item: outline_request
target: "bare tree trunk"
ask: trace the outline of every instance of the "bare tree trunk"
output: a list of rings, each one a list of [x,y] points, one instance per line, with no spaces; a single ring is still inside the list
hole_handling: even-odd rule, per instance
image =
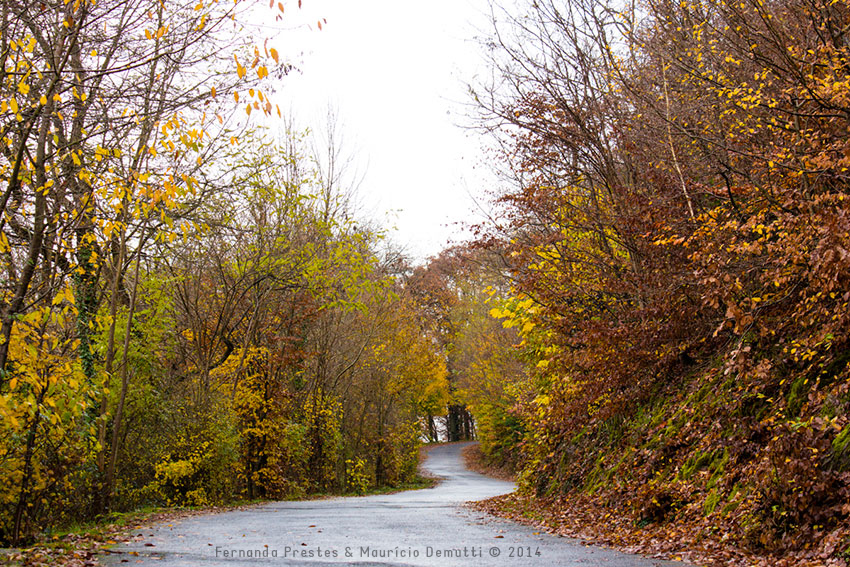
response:
[[[120,431],[129,383],[129,354],[133,320],[138,297],[141,257],[141,251],[145,243],[147,234],[137,246],[136,252],[133,287],[129,304],[122,351],[121,391],[113,420],[110,454],[110,458],[103,489],[103,503],[104,511],[108,511],[114,487],[115,472],[120,442]]]
[[[20,540],[23,524],[23,520],[26,509],[30,503],[29,498],[30,485],[33,473],[33,457],[35,450],[35,444],[39,422],[39,411],[33,417],[27,435],[27,439],[25,452],[23,473],[17,502],[14,515],[13,526],[11,541],[15,544]],[[40,407],[47,391],[47,386],[41,390],[36,402],[36,408]]]

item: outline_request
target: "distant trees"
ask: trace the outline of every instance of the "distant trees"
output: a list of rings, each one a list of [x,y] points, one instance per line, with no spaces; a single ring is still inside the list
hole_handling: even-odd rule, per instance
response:
[[[504,300],[509,293],[502,270],[505,264],[498,254],[467,246],[448,248],[426,264],[414,270],[409,282],[409,287],[419,307],[419,314],[429,326],[446,359],[450,396],[445,426],[447,441],[469,440],[482,433],[482,444],[493,443],[492,429],[502,427],[504,419],[512,420],[502,413],[510,400],[515,400],[511,386],[525,377],[522,365],[513,351],[517,335],[490,315],[490,310]],[[507,434],[516,442],[516,431]],[[432,436],[436,438],[436,427],[432,425]]]
[[[453,355],[453,344],[460,322],[457,318],[455,311],[460,300],[461,291],[457,284],[465,269],[464,262],[456,250],[445,251],[426,265],[415,270],[410,280],[410,287],[419,306],[420,315],[446,358],[450,396],[445,424],[446,438],[449,442],[472,439],[474,435],[474,427],[471,416],[463,401],[457,394],[459,376],[456,371]],[[438,440],[439,436],[434,421],[434,416],[429,414],[429,434],[432,440]]]

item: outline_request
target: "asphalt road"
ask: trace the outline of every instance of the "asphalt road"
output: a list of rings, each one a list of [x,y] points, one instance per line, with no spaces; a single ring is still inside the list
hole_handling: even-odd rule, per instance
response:
[[[191,517],[180,521],[137,532],[137,541],[117,547],[100,561],[109,566],[137,565],[167,567],[234,567],[260,565],[278,565],[324,567],[349,565],[370,566],[595,566],[644,567],[683,564],[650,559],[583,545],[576,540],[538,533],[534,529],[496,518],[462,507],[462,503],[511,492],[514,484],[492,479],[464,469],[460,453],[462,443],[431,448],[424,467],[444,480],[435,488],[385,495],[264,504],[237,511]]]

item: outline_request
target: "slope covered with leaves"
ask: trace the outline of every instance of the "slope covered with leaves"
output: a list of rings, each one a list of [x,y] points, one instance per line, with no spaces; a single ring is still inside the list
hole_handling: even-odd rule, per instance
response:
[[[495,304],[490,313],[520,333],[519,354],[529,373],[504,409],[516,422],[509,434],[521,434],[524,491],[559,507],[587,505],[630,534],[689,534],[685,541],[770,556],[841,562],[848,551],[850,519],[850,368],[850,194],[847,175],[850,164],[850,4],[842,1],[644,2],[633,5],[590,0],[570,3],[535,2],[522,17],[499,16],[493,62],[506,82],[498,89],[476,93],[484,108],[484,124],[500,137],[503,163],[516,188],[498,197],[502,219],[482,240],[502,252],[514,289]]]

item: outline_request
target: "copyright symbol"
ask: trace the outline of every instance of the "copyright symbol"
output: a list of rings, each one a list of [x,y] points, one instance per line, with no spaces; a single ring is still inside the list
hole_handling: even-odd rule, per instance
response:
[[[499,548],[497,547],[490,547],[489,552],[490,556],[495,558],[499,556],[501,552]]]

